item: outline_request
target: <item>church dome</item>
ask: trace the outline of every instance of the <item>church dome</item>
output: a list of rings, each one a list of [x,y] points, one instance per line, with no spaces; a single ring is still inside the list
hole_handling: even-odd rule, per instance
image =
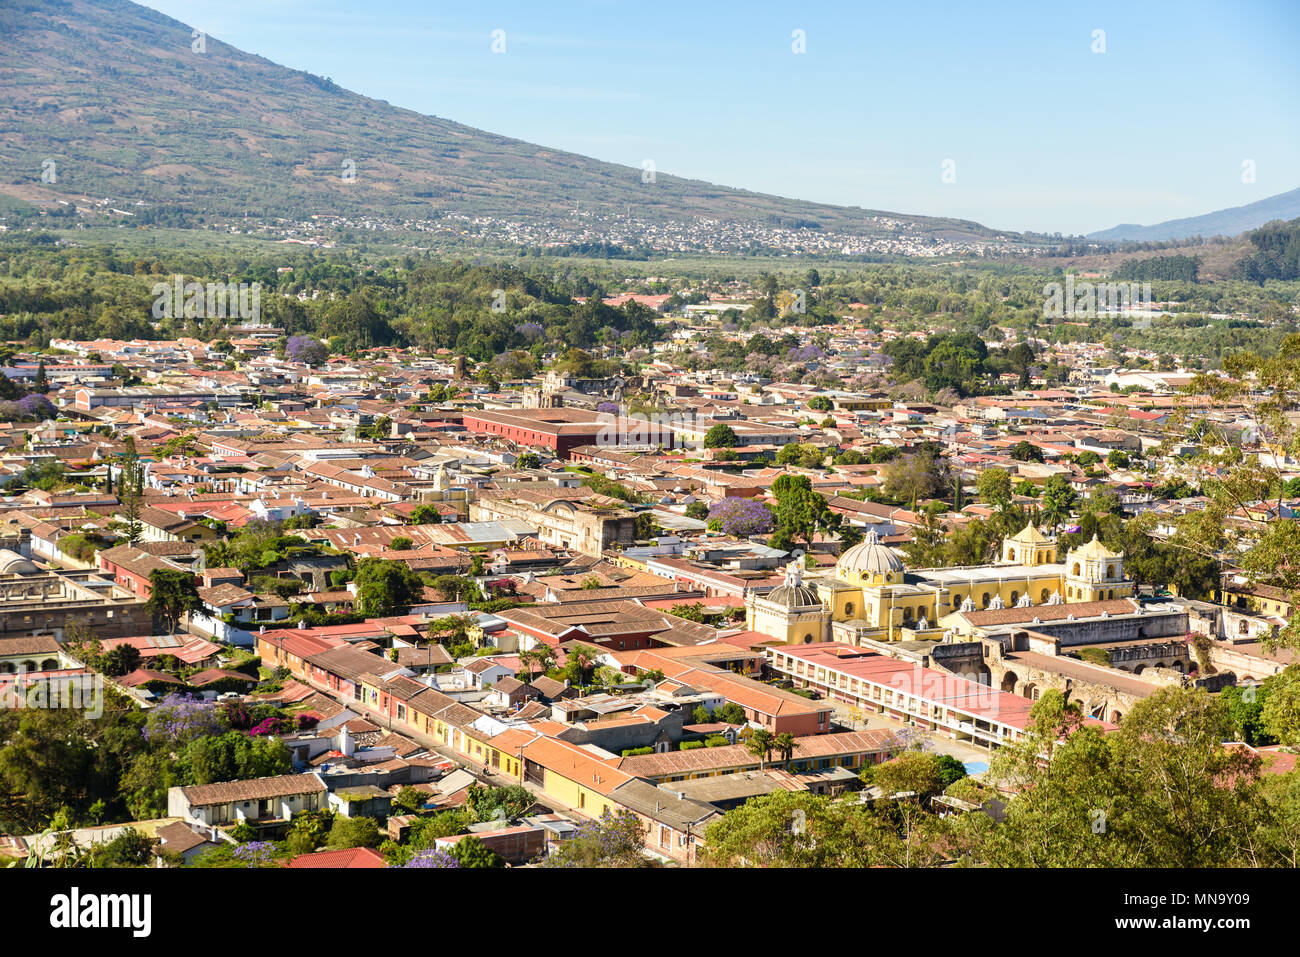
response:
[[[820,600],[814,590],[808,586],[800,585],[796,586],[787,584],[782,584],[774,589],[766,596],[768,600],[787,608],[796,608],[807,607],[821,604]]]
[[[877,533],[872,529],[867,534],[863,541],[845,551],[840,557],[837,563],[837,571],[841,576],[882,575],[901,572],[904,568],[903,562],[892,549],[880,543]]]
[[[767,600],[788,609],[806,608],[815,606],[820,607],[822,603],[815,590],[802,583],[802,567],[796,559],[787,568],[785,580],[765,596]]]

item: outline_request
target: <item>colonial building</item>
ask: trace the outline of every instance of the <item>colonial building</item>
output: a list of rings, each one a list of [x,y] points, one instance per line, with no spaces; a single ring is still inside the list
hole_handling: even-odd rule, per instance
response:
[[[1068,552],[1065,562],[1057,562],[1057,545],[1032,525],[1004,541],[1000,561],[985,565],[908,571],[895,551],[881,543],[874,530],[839,558],[833,574],[804,583],[801,570],[792,565],[785,583],[765,596],[747,595],[747,627],[790,643],[807,644],[830,639],[858,646],[865,640],[882,641],[939,640],[949,624],[941,621],[956,612],[1110,600],[1131,596],[1134,586],[1124,578],[1123,554],[1110,551],[1096,539]]]

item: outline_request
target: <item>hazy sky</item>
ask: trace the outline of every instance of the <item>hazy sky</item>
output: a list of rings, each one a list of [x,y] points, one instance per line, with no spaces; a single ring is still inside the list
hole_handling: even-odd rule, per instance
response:
[[[393,104],[517,138],[637,167],[650,158],[661,172],[814,201],[970,219],[1001,228],[1080,233],[1128,222],[1147,224],[1248,203],[1300,186],[1300,0],[1068,2],[860,2],[856,3],[592,2],[449,3],[390,0],[149,0],[148,5],[231,44]],[[504,31],[505,53],[492,53],[494,30]],[[1253,161],[1255,182],[1243,182],[1243,162]],[[793,53],[795,30],[803,31],[805,53]],[[948,159],[956,181],[943,182]]]

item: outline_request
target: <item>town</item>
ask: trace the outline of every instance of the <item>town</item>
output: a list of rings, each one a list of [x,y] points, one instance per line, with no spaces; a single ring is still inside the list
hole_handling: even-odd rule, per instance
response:
[[[895,828],[919,813],[934,830],[919,850],[928,862],[1047,863],[997,849],[997,835],[1017,830],[1015,779],[1065,729],[1120,741],[1129,725],[1209,709],[1221,718],[1204,732],[1241,779],[1222,799],[1289,781],[1295,760],[1292,588],[1259,570],[1300,493],[1287,420],[1269,412],[1291,380],[1228,362],[1106,343],[1014,309],[980,334],[925,330],[879,285],[810,273],[753,279],[627,278],[620,293],[571,297],[570,309],[608,323],[582,350],[554,340],[505,273],[475,266],[484,288],[502,283],[464,326],[502,317],[529,347],[475,359],[453,349],[392,343],[358,315],[359,294],[316,288],[300,263],[262,272],[270,282],[209,315],[212,287],[135,268],[140,284],[178,305],[130,320],[161,338],[51,338],[47,348],[5,347],[5,426],[0,675],[11,731],[0,773],[12,794],[2,852],[18,860],[172,866],[727,866],[756,861],[744,828],[775,828],[793,841],[767,863],[831,854],[830,863],[891,863],[914,843]],[[17,756],[71,721],[90,742],[115,725],[140,728],[109,778],[90,791]],[[863,847],[834,850],[837,821],[805,847],[790,819],[866,813],[882,833]],[[1194,314],[1166,295],[1144,327],[1108,314],[1139,340]],[[323,309],[329,341],[274,324],[295,303]],[[1080,834],[1053,854],[1095,843],[1099,807],[1080,808]],[[1203,323],[1249,319],[1250,305]],[[1041,282],[999,297],[1041,294]]]
[[[0,6],[0,849],[19,945],[46,933],[182,941],[215,917],[223,945],[289,938],[333,945],[320,916],[424,948],[483,949],[544,926],[540,902],[569,904],[572,940],[646,923],[641,910],[729,909],[692,942],[736,949],[748,931],[768,949],[816,870],[869,929],[1087,942],[1092,931],[1287,929],[1284,874],[1300,865],[1300,131],[1294,2],[1105,4],[664,4],[29,0]],[[556,896],[555,870],[601,871],[576,885],[581,904]],[[1194,95],[1167,52],[1201,54]],[[513,920],[489,918],[499,887]],[[365,868],[364,883],[325,872]]]

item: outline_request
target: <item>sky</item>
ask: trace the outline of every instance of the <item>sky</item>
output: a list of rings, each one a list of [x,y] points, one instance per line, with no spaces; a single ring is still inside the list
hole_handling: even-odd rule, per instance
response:
[[[1300,186],[1300,0],[1072,2],[1068,0],[778,3],[696,0],[692,2],[441,2],[430,0],[148,0],[148,5],[232,45],[392,104],[531,142],[640,168],[649,159],[659,172],[818,202],[974,220],[995,228],[1081,234],[1125,223],[1147,224],[1247,204]]]

